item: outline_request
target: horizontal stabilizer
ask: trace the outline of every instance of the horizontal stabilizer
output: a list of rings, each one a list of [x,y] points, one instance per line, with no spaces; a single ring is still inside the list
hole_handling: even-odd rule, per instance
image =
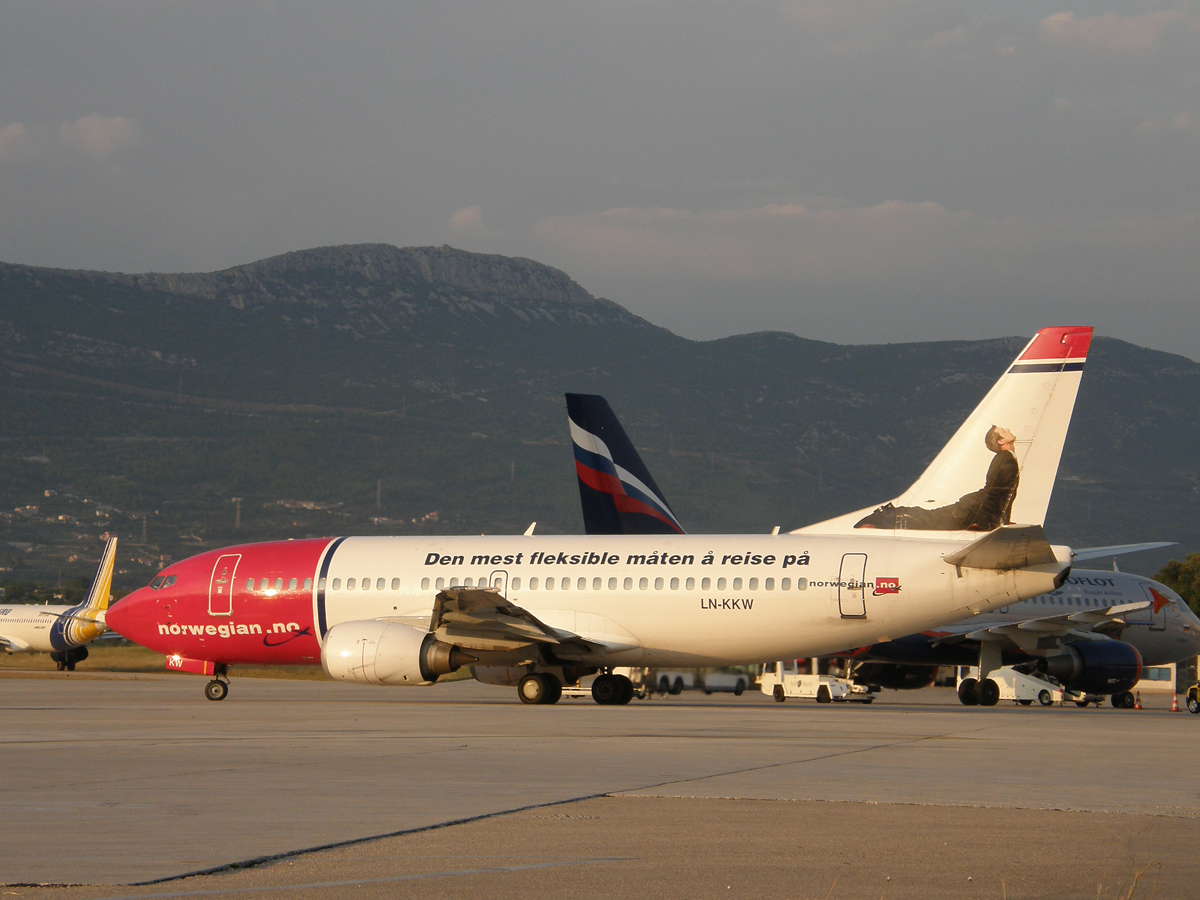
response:
[[[1040,525],[1019,525],[1001,527],[960,549],[944,556],[945,562],[960,567],[997,570],[1008,570],[1055,563],[1057,558]]]
[[[1078,562],[1162,548],[1175,545],[1177,542],[1148,542],[1136,544],[1118,545],[1101,547],[1083,548],[1072,551],[1072,562]]]

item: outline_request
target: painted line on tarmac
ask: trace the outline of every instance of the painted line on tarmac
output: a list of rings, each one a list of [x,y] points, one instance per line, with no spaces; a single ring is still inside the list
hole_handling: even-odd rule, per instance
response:
[[[167,900],[174,898],[226,895],[339,888],[453,877],[515,873],[527,871],[628,861],[637,859],[633,857],[601,857],[527,864],[490,868],[454,870],[363,879],[237,888],[192,890],[153,894],[119,895],[94,900]]]

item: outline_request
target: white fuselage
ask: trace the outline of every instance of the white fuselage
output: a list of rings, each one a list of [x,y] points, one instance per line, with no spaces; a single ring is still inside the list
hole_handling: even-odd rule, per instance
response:
[[[427,628],[434,594],[443,587],[489,585],[548,625],[603,645],[607,664],[715,665],[817,655],[909,634],[970,613],[991,610],[1050,590],[1064,563],[1007,571],[955,568],[941,557],[970,541],[887,535],[729,535],[641,536],[353,537],[337,543],[323,555],[313,585],[314,619],[321,635],[338,623],[383,617]]]
[[[0,642],[8,653],[23,652],[47,652],[58,649],[50,644],[54,625],[62,615],[77,608],[72,606],[56,605],[31,605],[16,604],[0,607]]]

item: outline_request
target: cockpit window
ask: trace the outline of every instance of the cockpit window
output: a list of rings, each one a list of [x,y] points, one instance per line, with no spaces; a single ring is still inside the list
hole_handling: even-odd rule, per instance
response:
[[[164,580],[165,580],[163,576],[157,576],[150,582],[149,587],[153,590],[158,590],[163,584]]]
[[[161,586],[162,588],[166,588],[171,586],[176,583],[176,575],[172,575],[166,577]]]

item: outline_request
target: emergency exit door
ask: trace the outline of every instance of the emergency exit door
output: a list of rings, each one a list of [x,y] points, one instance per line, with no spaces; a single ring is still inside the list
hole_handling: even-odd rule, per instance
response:
[[[865,599],[865,575],[867,555],[860,553],[845,553],[842,558],[838,582],[838,601],[841,618],[866,618]]]

